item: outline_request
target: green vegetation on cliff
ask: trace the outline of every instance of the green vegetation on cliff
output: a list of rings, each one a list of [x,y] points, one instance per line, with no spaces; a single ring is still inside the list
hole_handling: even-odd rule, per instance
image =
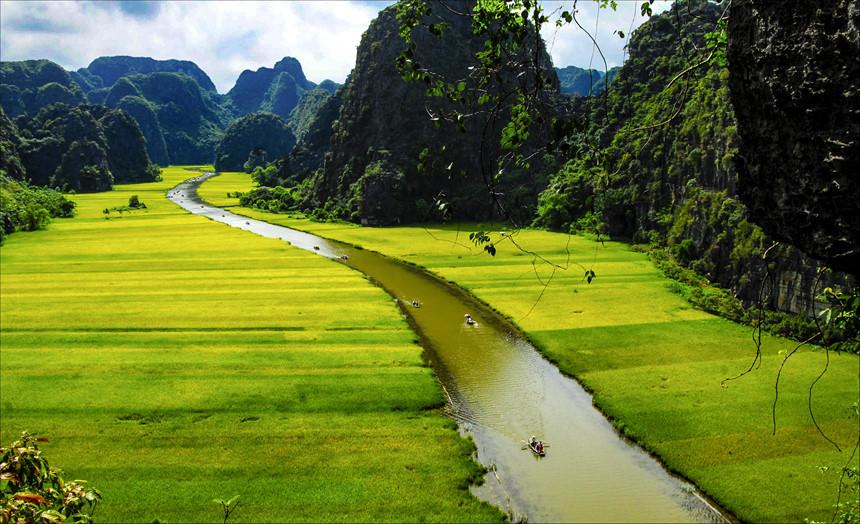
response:
[[[58,65],[48,60],[29,60],[18,62],[0,62],[0,106],[12,118],[27,114],[34,114],[43,108],[55,103],[74,105],[86,102],[86,98],[78,85],[67,72]]]
[[[817,264],[786,243],[769,249],[767,262],[760,257],[773,243],[751,219],[748,211],[738,199],[738,176],[735,166],[738,150],[736,124],[728,89],[729,71],[717,60],[705,63],[672,81],[680,72],[703,60],[706,34],[715,29],[723,7],[714,3],[693,0],[676,2],[670,11],[651,18],[631,35],[628,57],[606,97],[578,101],[581,118],[590,120],[591,129],[575,138],[575,150],[587,152],[569,160],[554,176],[540,200],[536,225],[563,230],[595,231],[652,245],[675,255],[679,263],[703,276],[750,306],[761,299],[766,307],[811,316],[816,310],[815,298],[825,286],[850,287],[850,281],[842,274],[819,276]]]
[[[55,104],[42,109],[32,118],[22,116],[17,119],[20,127],[10,122],[0,110],[0,146],[4,151],[3,168],[9,176],[19,180],[28,180],[37,185],[57,187],[81,192],[102,191],[109,189],[114,181],[122,183],[130,182],[153,181],[158,175],[158,169],[150,164],[145,140],[136,122],[126,113],[120,110],[109,110],[102,106],[81,105],[76,107]]]
[[[235,121],[227,128],[222,139],[216,147],[214,167],[220,171],[238,171],[243,170],[250,171],[259,166],[265,166],[267,162],[282,157],[290,151],[295,144],[295,136],[285,122],[275,114],[259,112],[247,115]]]
[[[608,79],[610,84],[621,67],[615,67],[606,72],[596,69],[585,69],[574,66],[568,66],[563,68],[556,68],[559,80],[561,93],[579,96],[593,96],[601,94],[605,88]]]

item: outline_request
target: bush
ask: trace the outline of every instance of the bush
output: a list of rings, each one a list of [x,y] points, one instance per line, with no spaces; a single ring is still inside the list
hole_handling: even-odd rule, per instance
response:
[[[2,175],[0,170],[0,242],[7,235],[17,231],[32,231],[45,228],[52,217],[71,217],[74,211],[75,203],[66,199],[60,192],[50,189],[30,186],[23,182],[14,181]]]
[[[132,195],[128,201],[128,207],[132,209],[144,209],[147,207],[145,203],[141,202],[138,197],[138,195]]]
[[[258,188],[246,193],[241,194],[240,199],[240,205],[274,213],[283,213],[298,210],[302,200],[299,191],[293,188],[288,188],[279,186],[274,188],[264,187]]]
[[[44,442],[46,439],[38,439],[24,432],[19,440],[15,441],[7,448],[0,448],[0,522],[32,522],[53,524],[69,520],[76,523],[92,523],[93,515],[102,498],[100,492],[86,486],[83,480],[64,481],[60,470],[52,468],[38,447],[37,442]]]
[[[687,238],[672,247],[672,251],[673,255],[682,265],[689,266],[690,262],[696,258],[696,247],[694,243],[691,239]]]

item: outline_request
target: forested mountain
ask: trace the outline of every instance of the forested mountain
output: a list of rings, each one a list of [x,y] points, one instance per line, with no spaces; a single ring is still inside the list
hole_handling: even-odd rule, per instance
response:
[[[629,46],[629,58],[612,84],[606,106],[602,98],[581,103],[582,110],[592,121],[592,133],[579,138],[597,146],[602,154],[571,159],[553,178],[549,188],[541,196],[538,223],[554,228],[597,229],[616,236],[665,245],[682,264],[731,290],[748,303],[756,301],[763,280],[768,276],[768,266],[760,258],[772,242],[750,218],[747,209],[738,199],[738,176],[735,166],[738,139],[735,118],[728,92],[728,70],[716,61],[696,69],[666,90],[671,79],[698,58],[694,50],[703,48],[705,32],[713,31],[721,6],[703,1],[677,2],[670,11],[653,17],[633,33]],[[769,306],[782,310],[809,311],[818,264],[785,243],[771,250],[769,262],[776,289]]]
[[[53,103],[62,103],[72,106],[88,103],[124,110],[136,120],[145,137],[148,156],[159,165],[208,163],[214,161],[216,145],[221,141],[224,131],[235,119],[250,113],[263,111],[277,114],[299,135],[306,132],[311,115],[339,86],[334,82],[325,79],[319,86],[306,79],[297,59],[287,57],[277,63],[274,68],[260,68],[256,72],[244,71],[231,91],[226,95],[218,94],[211,79],[194,62],[179,60],[156,60],[146,57],[112,56],[98,58],[85,68],[70,73],[49,60],[0,63],[0,105],[11,118],[25,115],[34,116],[39,110]],[[308,100],[301,104],[307,94]]]
[[[288,120],[296,138],[299,139],[303,138],[310,128],[317,113],[320,109],[334,93],[336,89],[331,91],[320,86],[304,93],[298,103],[290,113]]]
[[[574,66],[569,66],[562,68],[555,68],[559,79],[561,93],[579,96],[592,96],[602,93],[605,88],[608,79],[609,84],[613,80],[620,68],[621,67],[613,67],[606,72],[596,69],[585,69]]]
[[[299,62],[295,58],[285,57],[274,65],[274,68],[262,67],[255,71],[245,70],[239,76],[234,87],[226,94],[227,98],[237,116],[242,116],[253,112],[264,111],[275,114],[286,120],[299,101],[303,93],[317,87],[314,83],[307,80]]]
[[[291,152],[278,162],[275,169],[276,175],[264,181],[264,185],[273,186],[294,186],[311,177],[317,169],[321,167],[324,157],[330,146],[334,123],[339,118],[343,97],[350,80],[348,78],[347,83],[330,96],[326,97],[307,96],[309,101],[315,101],[319,104],[305,122],[305,108],[309,114],[313,108],[306,106],[304,102],[297,106],[293,113],[294,128],[298,128],[301,135],[297,136],[298,142]]]
[[[215,168],[220,171],[240,171],[244,169],[249,171],[255,167],[265,166],[267,162],[273,161],[285,155],[291,151],[296,142],[295,137],[285,122],[279,117],[271,113],[259,112],[249,114],[233,122],[228,128],[216,149]]]
[[[70,74],[58,65],[48,60],[30,60],[18,62],[0,62],[0,105],[11,119],[26,114],[35,114],[41,109],[55,103],[63,103],[69,105],[75,105],[86,102],[86,98],[78,83],[73,80]]]
[[[163,158],[160,145],[163,139],[168,162],[174,164],[190,164],[212,162],[214,148],[221,139],[223,129],[231,119],[229,114],[220,106],[212,92],[204,91],[197,82],[185,74],[165,72],[144,74],[132,74],[121,78],[110,88],[103,103],[108,106],[125,109],[139,120],[140,125],[146,132],[151,153],[158,158]]]
[[[102,106],[84,105],[73,107],[62,104],[55,104],[42,109],[34,117],[19,117],[14,124],[0,111],[0,146],[3,158],[0,166],[9,177],[42,186],[60,187],[81,192],[109,190],[114,182],[122,183],[152,181],[158,174],[158,169],[151,166],[146,150],[144,138],[137,123],[125,111],[108,109]]]
[[[203,90],[216,92],[216,88],[210,78],[193,62],[181,60],[155,60],[148,57],[112,56],[108,57],[100,57],[92,61],[88,67],[79,69],[71,74],[85,92],[89,93],[94,90],[110,88],[122,77],[134,74],[144,74],[161,72],[178,73],[191,77]]]
[[[451,123],[435,123],[428,118],[428,107],[438,111],[450,108],[450,103],[441,98],[427,98],[425,82],[405,82],[394,61],[406,44],[398,37],[399,27],[392,7],[382,11],[364,34],[358,49],[356,65],[344,90],[339,115],[333,125],[330,143],[321,168],[315,172],[308,198],[313,207],[323,208],[335,215],[370,224],[389,224],[407,221],[438,219],[444,216],[462,219],[490,218],[494,212],[492,200],[487,193],[487,173],[498,168],[487,161],[482,166],[478,152],[482,146],[481,124],[476,121],[464,122],[461,130]],[[433,16],[446,25],[444,40],[419,27],[413,34],[418,60],[449,78],[465,78],[483,42],[473,35],[469,18],[441,9]],[[512,210],[528,209],[531,214],[541,183],[521,170],[512,169],[495,180],[508,208]],[[554,71],[548,68],[547,75],[551,80],[547,88],[557,93],[557,82]],[[482,145],[490,151],[498,152],[499,142],[487,141]],[[545,64],[551,64],[544,50],[540,48]],[[332,115],[327,106],[324,121]]]

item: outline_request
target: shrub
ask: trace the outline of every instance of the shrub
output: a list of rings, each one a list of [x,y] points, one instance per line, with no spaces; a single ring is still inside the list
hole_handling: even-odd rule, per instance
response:
[[[38,439],[25,432],[7,448],[0,448],[0,522],[31,522],[51,524],[63,522],[67,520],[76,523],[91,523],[96,509],[102,498],[100,492],[85,485],[85,481],[79,480],[69,482],[62,479],[60,470],[52,468],[36,444],[47,440]]]
[[[22,182],[14,181],[2,175],[0,170],[0,241],[7,235],[17,231],[30,231],[42,229],[50,222],[51,217],[71,217],[74,211],[75,203],[67,199],[60,193],[51,189],[34,187]]]

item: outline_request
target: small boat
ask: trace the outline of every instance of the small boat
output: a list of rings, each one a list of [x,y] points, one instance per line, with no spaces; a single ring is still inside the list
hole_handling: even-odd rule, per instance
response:
[[[540,457],[544,457],[546,454],[543,443],[539,440],[532,436],[527,443],[530,450],[535,454]]]
[[[466,324],[472,326],[477,324],[475,320],[471,317],[471,315],[467,313],[464,318]]]

